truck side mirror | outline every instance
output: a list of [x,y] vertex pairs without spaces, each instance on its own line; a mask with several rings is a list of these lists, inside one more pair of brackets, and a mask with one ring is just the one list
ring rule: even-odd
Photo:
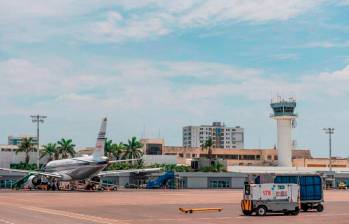
[[249,184],[245,184],[245,190],[244,188],[245,194],[246,195],[250,195],[251,193],[250,185]]

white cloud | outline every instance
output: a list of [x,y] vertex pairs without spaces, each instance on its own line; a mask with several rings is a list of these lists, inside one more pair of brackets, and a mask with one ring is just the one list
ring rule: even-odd
[[[112,73],[71,73],[69,66],[62,62],[62,67],[55,62],[54,66],[50,64],[44,67],[24,59],[11,59],[0,63],[0,72],[2,81],[0,85],[0,95],[14,99],[27,99],[35,105],[48,101],[52,104],[57,103],[61,104],[74,103],[73,109],[80,112],[79,103],[89,104],[94,107],[100,103],[100,107],[119,108],[150,108],[159,109],[163,105],[175,108],[180,108],[185,111],[191,111],[194,104],[198,108],[207,108],[207,103],[220,107],[220,101],[226,97],[242,97],[246,99],[267,101],[276,94],[288,96],[295,96],[302,99],[309,100],[317,98],[337,96],[346,96],[349,92],[349,66],[337,71],[302,77],[292,80],[284,80],[275,76],[266,75],[262,70],[237,68],[226,64],[203,62],[175,62],[165,61],[161,62],[147,61],[136,61],[118,62],[104,65],[112,68]],[[52,102],[52,98],[57,100]]]
[[[286,20],[308,11],[323,1],[315,1],[287,0],[282,3],[274,0],[255,0],[251,1],[231,0],[207,0],[205,1],[186,1],[186,4],[181,1],[147,1],[148,4],[128,4],[122,1],[119,4],[126,9],[138,9],[135,13],[131,11],[127,12],[122,16],[116,12],[109,12],[104,21],[93,23],[91,30],[95,34],[92,39],[95,40],[112,41],[116,42],[131,39],[141,39],[165,35],[172,32],[177,29],[184,29],[192,27],[211,26],[218,23],[235,22],[265,22],[275,20]],[[139,12],[140,8],[144,9],[144,12]],[[118,15],[117,17],[112,15]]]
[[51,36],[63,35],[73,39],[77,38],[89,41],[110,41],[114,42],[152,38],[169,34],[175,31],[200,26],[210,26],[220,23],[245,21],[250,23],[278,20],[286,20],[306,12],[319,5],[323,1],[310,0],[306,1],[296,0],[284,0],[281,5],[278,0],[252,0],[248,1],[234,0],[207,0],[203,1],[193,0],[160,0],[128,1],[112,0],[108,1],[88,0],[83,1],[69,0],[52,0],[46,1],[42,0],[32,1],[27,0],[19,1],[0,1],[0,17],[1,31],[4,35],[2,39],[8,41],[41,41]]
[[106,38],[106,40],[113,41],[119,41],[126,40],[130,38],[135,39],[144,39],[149,38],[153,36],[164,35],[170,32],[164,23],[163,25],[163,20],[166,20],[166,15],[150,18],[142,20],[133,21],[122,17],[119,13],[115,12],[110,12],[107,17],[107,21],[98,22],[94,23],[91,27],[92,32],[98,36],[102,36]]
[[278,54],[272,55],[272,59],[279,60],[296,60],[300,57],[296,54],[292,53],[280,53],[282,54]]
[[314,42],[306,43],[298,47],[303,48],[338,48],[349,47],[349,41],[315,41]]
[[207,24],[230,20],[241,21],[260,22],[274,20],[285,20],[303,13],[316,5],[316,1],[283,1],[281,5],[280,2],[272,0],[247,1],[235,0],[211,0],[204,2],[193,9],[189,13],[185,13],[180,19],[181,23],[190,25],[195,24]]
[[[292,80],[285,80],[269,74],[262,70],[237,67],[225,64],[208,62],[138,61],[117,61],[113,63],[105,62],[96,68],[94,63],[87,63],[87,68],[72,73],[71,64],[64,60],[55,59],[39,63],[24,59],[12,59],[0,62],[0,95],[2,99],[2,109],[0,113],[0,120],[10,116],[16,116],[16,119],[26,117],[32,113],[42,113],[49,116],[49,121],[44,125],[51,125],[49,133],[44,134],[54,140],[62,135],[71,137],[81,145],[94,144],[88,136],[93,136],[96,127],[87,124],[98,123],[97,118],[107,116],[114,122],[110,127],[113,138],[122,139],[139,133],[144,124],[153,129],[166,128],[165,138],[172,143],[179,143],[180,129],[181,125],[199,122],[207,122],[217,119],[224,119],[231,122],[236,121],[240,125],[255,128],[254,122],[262,122],[261,126],[271,124],[267,117],[269,99],[275,95],[294,96],[301,101],[311,105],[315,102],[322,107],[329,102],[346,99],[349,94],[349,66],[337,71],[301,76]],[[326,112],[315,112],[320,117],[327,117]],[[107,71],[101,70],[97,73],[92,71],[99,70],[100,66],[108,67]],[[256,109],[261,112],[257,119],[255,113]],[[249,128],[248,133],[257,132]],[[14,124],[7,124],[10,129]],[[266,105],[262,108],[255,105]],[[20,123],[16,126],[22,127]]]

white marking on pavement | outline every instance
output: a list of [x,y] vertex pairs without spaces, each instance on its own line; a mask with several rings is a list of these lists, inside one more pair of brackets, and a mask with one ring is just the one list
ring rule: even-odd
[[2,223],[9,224],[14,224],[14,223],[4,219],[0,219],[1,224]]
[[171,194],[167,193],[163,193],[159,195],[164,196],[185,196],[185,194]]
[[[103,224],[129,224],[125,221],[123,221],[115,219],[103,218],[103,217],[87,215],[79,213],[69,212],[59,210],[43,208],[32,206],[25,206],[12,203],[0,202],[0,204],[14,206],[21,209],[26,210],[38,212],[52,215],[56,215],[71,218],[80,220],[93,222]],[[1,220],[0,218],[0,222],[2,222],[8,224],[15,224],[10,222],[6,220]]]

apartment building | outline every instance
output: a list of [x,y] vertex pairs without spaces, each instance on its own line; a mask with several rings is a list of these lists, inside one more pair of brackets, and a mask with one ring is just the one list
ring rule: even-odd
[[241,126],[231,127],[225,127],[224,123],[218,122],[213,122],[213,125],[189,126],[183,127],[183,147],[192,148],[201,147],[203,143],[207,140],[211,138],[214,144],[212,148],[235,149],[244,149],[244,130]]

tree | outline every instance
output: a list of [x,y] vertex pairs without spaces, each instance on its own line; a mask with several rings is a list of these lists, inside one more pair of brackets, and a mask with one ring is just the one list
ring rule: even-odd
[[112,140],[110,140],[106,139],[104,148],[104,152],[105,156],[106,156],[110,159],[112,159],[113,154],[112,150],[113,152],[112,144],[113,146]]
[[67,139],[62,138],[61,140],[57,142],[58,146],[58,152],[62,159],[65,159],[69,157],[69,154],[72,158],[76,153],[74,149],[75,145],[76,144],[73,144],[71,139]]
[[[143,146],[137,139],[136,137],[132,137],[132,138],[128,140],[128,144],[124,144],[125,148],[125,158],[128,159],[139,159],[143,155],[143,151],[141,149]],[[133,162],[132,163],[133,165]]]
[[46,156],[47,154],[48,156],[48,162],[54,160],[52,159],[56,160],[59,159],[59,154],[58,150],[57,145],[56,143],[49,143],[46,145],[44,145],[42,151],[41,149],[41,154],[40,159]]
[[208,149],[208,159],[211,160],[212,158],[212,147],[214,144],[212,138],[210,138],[204,142],[201,147],[202,147],[202,150],[207,149]]
[[121,159],[124,153],[125,146],[121,141],[119,144],[115,143],[112,143],[112,140],[106,140],[105,145],[105,156],[106,156],[110,159]]
[[112,145],[112,151],[113,155],[117,160],[122,159],[122,158],[125,153],[125,146],[121,141],[118,145],[117,143]]
[[24,152],[26,154],[25,159],[25,163],[28,164],[30,159],[29,153],[33,151],[34,151],[35,147],[34,146],[33,140],[30,136],[29,138],[23,138],[21,142],[21,143],[16,150],[16,155],[19,152]]

